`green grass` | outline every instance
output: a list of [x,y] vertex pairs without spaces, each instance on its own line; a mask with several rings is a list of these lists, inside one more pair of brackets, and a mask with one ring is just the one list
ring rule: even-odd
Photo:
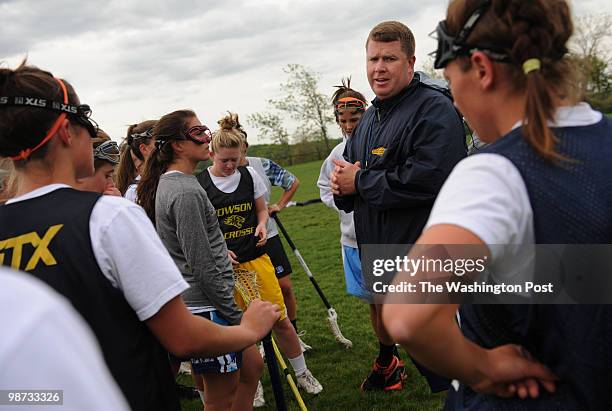
[[[416,370],[403,352],[409,375],[406,388],[400,392],[386,393],[361,393],[358,387],[369,371],[378,349],[378,343],[371,330],[367,305],[357,299],[346,294],[339,241],[340,237],[338,216],[336,212],[319,203],[303,207],[289,207],[280,214],[281,219],[328,299],[338,313],[340,327],[344,335],[354,343],[353,349],[346,349],[335,341],[325,322],[326,309],[310,282],[285,242],[285,248],[290,256],[294,271],[292,278],[298,302],[298,324],[300,329],[308,331],[304,340],[315,348],[306,354],[307,364],[324,388],[323,392],[316,396],[302,395],[309,410],[379,410],[383,411],[402,410],[436,410],[442,408],[443,396],[431,394],[425,381]],[[302,181],[294,200],[303,201],[319,197],[319,192],[316,183],[319,173],[321,162],[311,162],[288,168]],[[273,397],[266,370],[263,379],[267,404],[262,410],[273,410]],[[183,401],[183,410],[202,410],[200,401]],[[286,383],[284,387],[288,409],[298,409]],[[281,192],[275,188],[272,199],[277,199]],[[183,383],[191,384],[191,378],[180,377]]]

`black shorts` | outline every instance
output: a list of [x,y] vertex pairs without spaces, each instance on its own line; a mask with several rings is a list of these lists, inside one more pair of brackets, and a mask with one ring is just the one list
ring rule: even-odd
[[274,267],[276,276],[278,278],[282,278],[292,273],[292,268],[284,249],[279,235],[276,235],[268,239],[264,247]]

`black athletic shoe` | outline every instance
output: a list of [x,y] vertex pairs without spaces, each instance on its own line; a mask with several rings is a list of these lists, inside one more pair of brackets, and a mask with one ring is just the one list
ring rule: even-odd
[[406,378],[405,374],[404,367],[400,365],[400,360],[395,355],[391,363],[388,367],[382,367],[375,362],[371,371],[360,387],[362,391],[380,390],[385,391],[403,390],[403,383]]
[[177,391],[180,399],[200,399],[200,396],[198,392],[195,388],[177,383],[176,384]]

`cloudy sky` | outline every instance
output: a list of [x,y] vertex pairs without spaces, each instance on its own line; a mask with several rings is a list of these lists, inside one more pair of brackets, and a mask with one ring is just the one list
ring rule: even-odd
[[[405,23],[414,31],[417,44],[417,68],[427,60],[427,54],[436,47],[428,35],[443,17],[447,0],[393,0],[377,2],[370,0],[329,1],[309,0],[238,0],[234,1],[190,0],[175,1],[145,0],[84,1],[70,0],[52,1],[0,0],[0,60],[14,68],[26,54],[29,62],[68,80],[74,85],[82,101],[93,107],[95,120],[117,141],[124,137],[127,125],[160,116],[176,109],[193,108],[202,122],[215,129],[217,119],[227,110],[237,111],[244,119],[249,114],[267,109],[266,99],[279,97],[279,84],[286,78],[282,70],[289,63],[304,64],[320,74],[320,91],[330,95],[343,76],[352,75],[354,87],[372,98],[365,74],[365,40],[370,29],[379,22],[392,19]],[[609,0],[574,0],[574,14],[579,15],[612,10]],[[249,138],[256,136],[256,130],[249,128]]]

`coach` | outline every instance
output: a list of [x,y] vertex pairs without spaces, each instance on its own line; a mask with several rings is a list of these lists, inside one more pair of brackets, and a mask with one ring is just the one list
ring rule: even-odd
[[[335,203],[339,209],[349,212],[353,211],[357,241],[360,248],[364,244],[412,244],[418,238],[427,220],[439,190],[453,168],[466,154],[464,129],[461,119],[444,89],[436,85],[421,73],[415,73],[415,39],[409,28],[400,22],[390,21],[378,24],[369,34],[366,44],[368,81],[376,97],[347,143],[344,155],[346,161],[335,160],[336,167],[331,177]],[[403,370],[394,352],[394,344],[382,325],[380,317],[380,305],[370,304],[372,324],[379,341],[379,354],[374,364],[374,368],[362,385],[363,390],[378,389],[387,390],[402,389]],[[433,390],[443,389],[432,385]],[[364,276],[372,275],[364,270]]]

